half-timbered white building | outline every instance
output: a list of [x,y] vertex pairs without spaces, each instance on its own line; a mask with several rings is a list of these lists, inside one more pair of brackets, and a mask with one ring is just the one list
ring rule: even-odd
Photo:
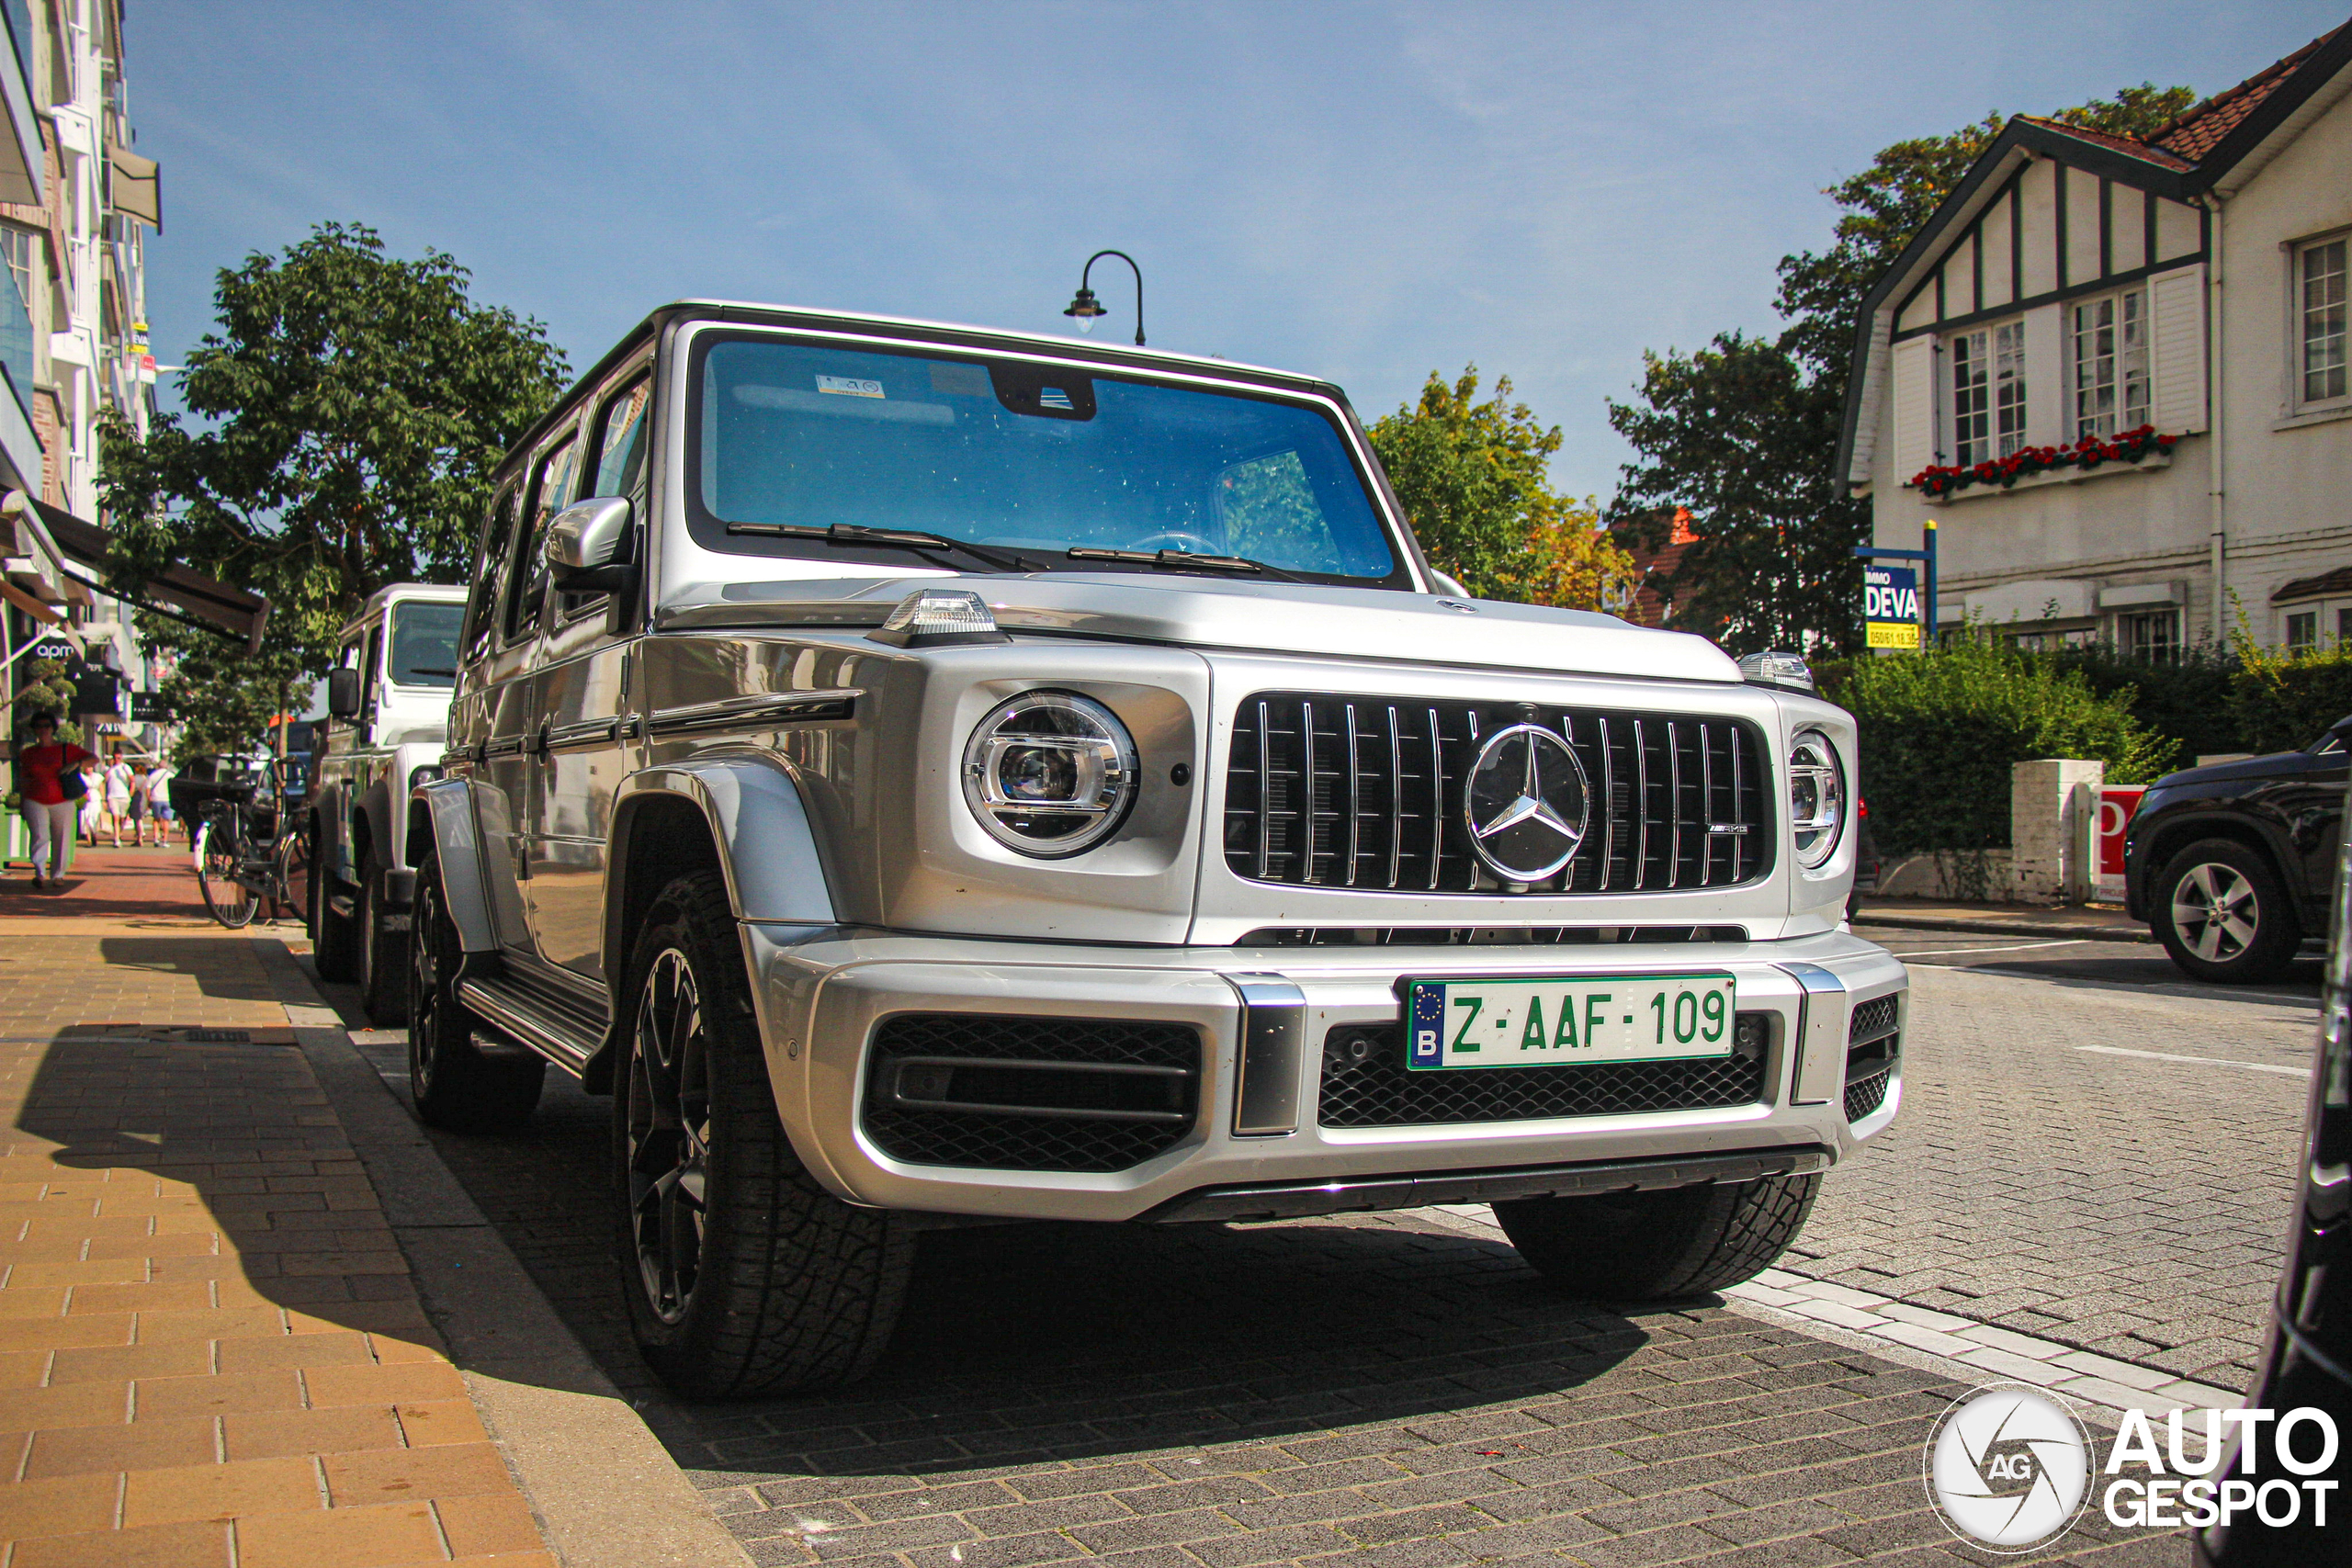
[[[1928,526],[1939,536],[1941,630],[1973,618],[2029,643],[2104,637],[2149,655],[2244,624],[2259,641],[2282,645],[2352,637],[2352,386],[2346,380],[2347,242],[2352,227],[2352,25],[2348,23],[2141,141],[2085,131],[2036,117],[2015,117],[1874,290],[1863,311],[1838,464],[1856,492],[1871,498],[1877,545],[1917,549]],[[2071,461],[2086,439],[2111,453],[2151,426],[2141,460]]]

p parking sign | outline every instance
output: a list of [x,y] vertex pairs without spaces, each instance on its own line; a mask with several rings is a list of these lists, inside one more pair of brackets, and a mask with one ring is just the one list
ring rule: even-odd
[[1866,563],[1863,604],[1867,648],[1916,650],[1921,647],[1919,600],[1915,569]]

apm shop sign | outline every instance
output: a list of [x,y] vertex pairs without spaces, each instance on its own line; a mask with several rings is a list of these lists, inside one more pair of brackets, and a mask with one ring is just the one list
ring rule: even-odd
[[1915,569],[1866,563],[1863,604],[1867,648],[1916,650],[1921,648],[1919,598]]

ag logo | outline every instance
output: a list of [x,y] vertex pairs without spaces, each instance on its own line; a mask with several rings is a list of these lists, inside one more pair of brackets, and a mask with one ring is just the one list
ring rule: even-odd
[[1982,1390],[1955,1403],[1942,1415],[1928,1439],[1926,1458],[1928,1491],[1944,1522],[1956,1535],[1996,1551],[2018,1552],[2044,1544],[2072,1528],[2086,1500],[2090,1450],[2080,1421],[2051,1395],[2022,1384],[2004,1384]]
[[1492,873],[1508,883],[1536,883],[1558,872],[1575,854],[1588,826],[1589,800],[1586,773],[1579,760],[1560,735],[1532,724],[1520,724],[1497,732],[1483,743],[1469,776],[1463,808],[1475,853]]

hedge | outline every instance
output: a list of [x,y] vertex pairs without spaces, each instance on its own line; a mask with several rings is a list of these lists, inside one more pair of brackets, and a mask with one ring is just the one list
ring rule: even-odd
[[2126,689],[2098,692],[2082,670],[2063,668],[2050,657],[1969,639],[1949,649],[1917,655],[1867,659],[1825,672],[1825,694],[1855,713],[1860,732],[1862,793],[1869,803],[1875,840],[1882,852],[1990,849],[2008,846],[2012,763],[2052,757],[2102,761],[2114,782],[2141,782],[2165,773],[2180,749],[2177,741],[2141,724],[2132,711],[2136,694]]

